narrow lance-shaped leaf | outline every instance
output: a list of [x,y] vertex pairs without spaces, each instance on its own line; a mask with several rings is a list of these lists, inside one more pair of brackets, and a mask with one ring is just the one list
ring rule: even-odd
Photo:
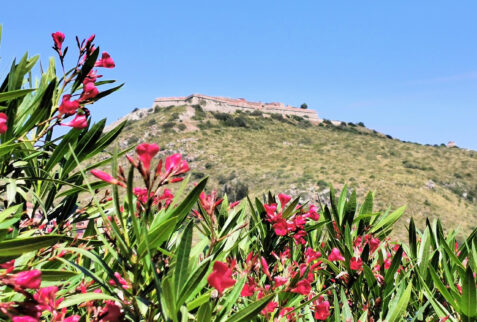
[[467,317],[472,318],[477,317],[477,289],[476,282],[474,278],[472,270],[469,265],[466,270],[465,281],[464,279],[462,290],[462,296],[460,300],[460,306],[463,312]]
[[190,221],[184,230],[181,241],[177,250],[176,255],[176,264],[174,274],[176,293],[176,297],[178,297],[181,290],[188,277],[188,273],[189,257],[192,245],[193,221]]

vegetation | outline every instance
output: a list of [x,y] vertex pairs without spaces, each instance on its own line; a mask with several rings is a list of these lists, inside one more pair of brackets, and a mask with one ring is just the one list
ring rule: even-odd
[[[161,150],[156,143],[144,143],[121,150],[112,146],[126,122],[103,134],[105,120],[91,125],[89,109],[94,102],[117,90],[120,86],[101,91],[97,88],[113,81],[96,82],[94,67],[113,68],[115,64],[107,52],[99,59],[93,36],[79,43],[79,64],[58,77],[53,59],[36,88],[30,88],[27,79],[38,58],[26,56],[14,64],[0,87],[0,200],[0,320],[27,321],[269,321],[350,320],[371,321],[430,320],[471,321],[476,319],[477,228],[458,244],[455,231],[445,233],[440,221],[426,221],[425,228],[418,230],[412,218],[408,226],[408,243],[391,242],[389,236],[406,207],[383,211],[376,210],[374,193],[368,193],[359,204],[356,191],[343,186],[338,194],[329,186],[328,201],[318,204],[282,193],[268,193],[260,198],[247,197],[249,182],[240,178],[241,168],[220,177],[225,195],[204,192],[209,179],[192,163],[192,157]],[[227,139],[244,131],[206,114],[207,121],[213,127],[205,130],[222,136],[221,151],[235,147]],[[261,130],[246,129],[250,132],[272,132],[270,127],[302,129],[299,121],[286,121],[270,118]],[[277,139],[274,135],[252,152],[281,160],[271,150]],[[61,64],[67,51],[61,47],[66,37],[58,31],[52,36]],[[305,167],[299,176],[306,183],[313,178],[313,172]],[[295,173],[275,168],[275,177],[282,178]],[[181,146],[206,144],[182,137]],[[204,169],[217,169],[221,160],[217,156]],[[71,127],[64,135],[56,136],[59,126]],[[152,126],[169,137],[168,128]],[[363,137],[389,141],[363,132]],[[208,147],[201,150],[211,155],[218,152]],[[190,174],[201,181],[190,185]],[[131,131],[143,121],[130,123]],[[164,113],[179,113],[170,107]]]
[[[406,239],[408,220],[414,216],[417,227],[424,228],[426,218],[441,219],[445,228],[459,228],[459,240],[474,229],[477,223],[477,205],[475,180],[477,171],[477,152],[443,147],[426,146],[387,139],[385,135],[361,126],[314,126],[307,120],[294,116],[287,118],[263,115],[214,113],[203,112],[202,127],[193,118],[183,121],[189,129],[180,133],[165,133],[158,129],[151,129],[145,137],[142,124],[155,117],[165,120],[176,110],[173,108],[156,116],[152,115],[140,120],[120,136],[120,142],[130,137],[154,141],[171,152],[180,150],[193,160],[191,166],[209,176],[209,185],[223,190],[225,183],[219,183],[221,177],[228,177],[231,170],[235,168],[239,181],[247,183],[249,195],[259,197],[271,190],[299,194],[304,198],[313,202],[327,200],[326,190],[328,185],[317,184],[321,182],[334,183],[339,190],[347,183],[357,191],[358,197],[364,198],[369,188],[378,191],[375,202],[381,208],[406,204],[408,208],[402,219],[397,223],[392,235],[394,239]],[[246,127],[239,127],[220,119],[235,120],[238,116],[244,121]],[[188,113],[184,107],[180,107],[184,116]],[[464,219],[456,221],[456,217]],[[429,204],[423,204],[427,199]]]

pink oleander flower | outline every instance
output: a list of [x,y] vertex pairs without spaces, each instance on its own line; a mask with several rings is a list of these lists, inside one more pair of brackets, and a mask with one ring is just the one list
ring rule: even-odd
[[217,194],[217,193],[214,189],[209,196],[203,192],[202,191],[199,197],[199,201],[203,209],[211,216],[214,214],[214,211],[216,207],[222,203],[223,199],[218,199],[216,202]]
[[285,277],[279,276],[275,276],[273,280],[274,280],[274,288],[276,288],[286,284],[287,283],[289,279]]
[[159,201],[165,200],[165,206],[167,207],[172,203],[174,196],[171,192],[171,190],[166,188],[163,193],[163,194],[158,196],[157,199]]
[[312,261],[317,259],[321,257],[321,252],[317,251],[315,251],[311,248],[309,247],[305,250],[304,255],[305,255],[307,264],[311,263]]
[[101,78],[102,76],[103,75],[98,75],[96,71],[91,70],[88,74],[83,81],[83,83],[84,87],[87,83],[92,83],[94,84],[96,82],[97,78]]
[[311,286],[310,282],[306,279],[304,280],[302,280],[297,283],[295,288],[291,290],[291,292],[300,294],[304,295],[308,295],[311,291]]
[[295,307],[286,307],[282,309],[279,314],[279,321],[282,318],[286,316],[286,319],[289,321],[295,321],[295,313],[288,314],[295,309],[293,308]]
[[380,240],[379,239],[374,237],[371,235],[366,235],[365,238],[369,245],[370,251],[372,253],[379,248],[380,244]]
[[354,247],[360,247],[362,242],[362,236],[357,236],[357,237],[354,242]]
[[306,244],[306,240],[303,238],[306,237],[306,231],[304,230],[299,230],[298,232],[293,235],[293,239],[294,238],[297,245],[299,244],[304,245]]
[[115,322],[120,321],[121,315],[122,317],[121,308],[112,301],[107,300],[106,303],[105,307],[101,310],[100,317],[100,321],[105,322]]
[[[142,188],[136,187],[134,188],[133,189],[133,193],[141,203],[146,204],[148,199],[147,190],[147,188]],[[154,196],[152,195],[154,194],[150,193],[150,197]]]
[[277,236],[283,236],[287,235],[288,231],[288,225],[285,219],[284,219],[280,217],[273,225],[273,228]]
[[264,208],[266,212],[268,215],[272,215],[276,212],[277,206],[277,204],[264,204]]
[[292,220],[294,224],[297,228],[303,229],[306,223],[306,221],[304,217],[300,215],[296,215]]
[[339,249],[337,248],[333,248],[328,257],[328,260],[331,261],[345,261],[345,259],[341,254]]
[[88,82],[85,84],[83,84],[83,92],[79,100],[80,101],[85,101],[91,99],[95,97],[99,94],[99,92],[97,88],[93,82]]
[[95,34],[92,34],[88,39],[86,42],[85,47],[81,48],[83,49],[91,46],[91,45],[95,38]]
[[358,271],[362,270],[362,267],[363,263],[361,258],[358,258],[352,257],[350,261],[350,267],[352,270],[356,270]]
[[166,175],[177,175],[185,173],[190,170],[187,161],[182,159],[182,155],[178,153],[172,155],[167,157],[165,160],[165,167]]
[[52,37],[54,41],[54,46],[57,50],[61,51],[62,45],[62,44],[64,41],[65,37],[64,33],[57,31],[59,32],[52,33]]
[[[125,289],[129,289],[130,287],[130,286],[127,281],[123,278],[121,276],[118,272],[115,272],[114,275],[119,282],[121,286]],[[109,280],[109,284],[112,285],[116,285],[116,281],[115,283],[114,279],[110,279],[112,280]]]
[[40,288],[41,280],[41,275],[42,275],[41,271],[37,270],[30,270],[32,271],[27,271],[21,272],[15,275],[14,280],[15,284],[23,288],[36,289]]
[[90,171],[93,175],[103,181],[107,182],[111,184],[120,185],[118,186],[126,187],[126,185],[122,182],[114,178],[110,175],[100,170],[95,169]]
[[12,318],[12,322],[38,322],[39,320],[39,319],[29,316],[13,316]]
[[65,123],[61,123],[62,126],[66,126],[75,128],[76,129],[82,129],[87,127],[88,125],[88,123],[86,115],[82,114],[83,115],[76,114],[76,116],[69,122]]
[[82,317],[78,315],[74,315],[66,318],[61,322],[78,322],[81,318]]
[[219,262],[221,261],[216,261],[213,266],[213,272],[209,275],[207,280],[210,285],[218,290],[220,296],[222,295],[224,290],[228,288],[233,286],[236,282],[232,277],[232,270],[228,267],[227,263]]
[[154,144],[143,143],[138,145],[136,149],[136,153],[137,153],[141,163],[142,163],[142,167],[145,173],[148,173],[150,168],[150,164],[152,159],[159,151],[159,146],[156,144]]
[[311,205],[307,214],[306,214],[308,218],[312,219],[310,220],[318,221],[320,217],[320,216],[317,211],[318,211],[318,208],[316,206],[312,205]]
[[232,202],[229,206],[229,209],[233,209],[235,207],[239,204],[240,204],[241,201],[234,201],[236,202]]
[[244,297],[248,297],[254,295],[254,294],[256,291],[256,284],[253,278],[249,277],[248,280],[248,282],[244,284],[244,286],[241,292],[241,296]]
[[7,124],[7,115],[5,113],[1,112],[0,113],[0,134],[4,134],[7,130],[8,129]]
[[47,287],[39,289],[33,296],[35,300],[39,303],[39,307],[43,310],[47,310],[51,312],[55,310],[61,302],[62,302],[63,298],[61,298],[57,300],[56,298],[56,294],[58,290],[59,289],[55,286],[49,286],[51,287]]
[[0,268],[5,269],[7,274],[14,270],[15,259],[13,259],[4,263],[0,264]]
[[67,94],[62,97],[62,102],[60,106],[59,107],[59,111],[60,115],[66,114],[69,115],[75,114],[80,105],[78,100],[71,101],[71,94]]
[[278,303],[274,301],[270,301],[264,309],[262,309],[261,314],[263,315],[267,315],[265,314],[271,313],[278,307]]
[[323,301],[323,296],[321,296],[317,302],[315,304],[315,310],[314,315],[315,319],[324,321],[325,320],[330,316],[329,306],[330,307],[329,301]]
[[267,277],[271,280],[272,280],[271,275],[269,270],[269,266],[265,258],[262,256],[260,259],[261,264],[263,271]]
[[103,52],[102,54],[102,58],[95,63],[95,67],[114,68],[115,66],[115,64],[113,60],[107,52]]
[[282,209],[284,208],[287,203],[291,200],[291,196],[284,194],[280,193],[279,195],[278,193],[278,198],[279,198]]

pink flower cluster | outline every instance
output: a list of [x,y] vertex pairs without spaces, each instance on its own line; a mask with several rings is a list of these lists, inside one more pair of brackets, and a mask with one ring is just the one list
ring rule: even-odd
[[7,130],[7,115],[5,113],[1,112],[0,113],[0,134],[4,134]]
[[320,217],[317,211],[317,207],[312,204],[306,213],[298,205],[299,212],[287,219],[283,217],[283,212],[287,203],[291,200],[290,196],[283,194],[278,195],[280,202],[281,212],[277,212],[278,204],[265,204],[264,206],[267,216],[267,221],[272,224],[273,229],[278,236],[285,236],[289,235],[293,237],[296,243],[302,245],[306,244],[305,238],[306,236],[306,232],[304,228],[306,224],[309,220],[318,221]]
[[[137,168],[143,177],[146,187],[137,187],[133,188],[133,192],[137,199],[137,204],[139,209],[146,206],[149,200],[152,200],[152,205],[156,206],[159,208],[167,207],[171,204],[174,197],[170,189],[164,189],[160,194],[159,188],[168,183],[178,182],[183,180],[182,175],[189,171],[189,167],[187,161],[183,159],[180,154],[176,154],[166,157],[163,169],[163,160],[160,159],[154,171],[151,171],[151,161],[156,156],[160,149],[156,144],[141,143],[136,149],[136,153],[138,157],[138,162],[133,157],[126,155],[127,159],[133,167]],[[97,169],[91,170],[91,174],[103,181],[115,185],[126,187],[127,179],[121,166],[119,169],[119,177],[115,178],[109,174]]]
[[[61,120],[70,116],[75,115],[71,121],[64,123],[60,125],[72,127],[76,129],[82,129],[88,126],[88,122],[89,110],[83,106],[90,104],[95,97],[100,93],[95,84],[96,80],[102,75],[97,75],[96,71],[91,70],[82,82],[83,90],[78,99],[72,100],[72,94],[67,94],[63,95],[61,103],[58,109],[58,119]],[[77,41],[80,53],[80,58],[75,70],[77,74],[87,59],[92,55],[95,50],[93,42],[96,35],[92,35],[87,41],[83,40],[81,44]],[[66,54],[67,48],[63,51],[62,47],[66,36],[61,32],[52,33],[54,44],[53,48],[58,54],[63,65],[64,55]],[[115,63],[107,52],[102,52],[102,58],[96,61],[94,67],[115,68]],[[65,85],[74,79],[71,77],[66,79],[65,80]]]
[[[5,314],[11,317],[11,320],[17,322],[38,322],[45,311],[51,314],[50,321],[56,322],[60,321],[65,322],[76,322],[80,320],[80,316],[76,315],[66,317],[66,308],[59,309],[59,305],[63,301],[63,297],[57,298],[58,287],[54,286],[40,288],[42,277],[41,271],[37,270],[30,270],[17,273],[13,275],[4,275],[0,276],[0,281],[2,284],[9,285],[17,291],[25,296],[24,302],[9,302],[0,304],[0,310]],[[14,266],[14,260],[6,263],[2,264],[1,268],[6,268],[9,273]],[[33,295],[26,290],[36,290]]]

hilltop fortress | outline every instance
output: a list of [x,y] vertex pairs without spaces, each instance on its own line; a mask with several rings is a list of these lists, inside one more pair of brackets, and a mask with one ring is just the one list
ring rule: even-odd
[[164,107],[182,105],[200,105],[204,111],[232,113],[238,110],[245,111],[259,111],[266,114],[272,114],[295,115],[303,117],[312,122],[321,122],[316,111],[294,107],[276,102],[269,103],[255,102],[251,102],[241,98],[236,99],[223,97],[216,97],[199,94],[193,94],[186,97],[172,97],[158,98],[154,100],[153,107]]
[[241,98],[236,99],[223,97],[216,97],[199,94],[192,94],[192,95],[181,97],[169,97],[157,98],[154,100],[152,108],[147,108],[135,109],[130,113],[122,117],[105,128],[107,132],[124,120],[138,120],[145,117],[159,109],[171,106],[189,106],[200,105],[204,111],[230,113],[237,111],[259,111],[266,115],[276,114],[289,115],[294,115],[302,117],[315,124],[322,122],[316,111],[294,107],[275,102],[269,103],[255,102],[251,102]]

